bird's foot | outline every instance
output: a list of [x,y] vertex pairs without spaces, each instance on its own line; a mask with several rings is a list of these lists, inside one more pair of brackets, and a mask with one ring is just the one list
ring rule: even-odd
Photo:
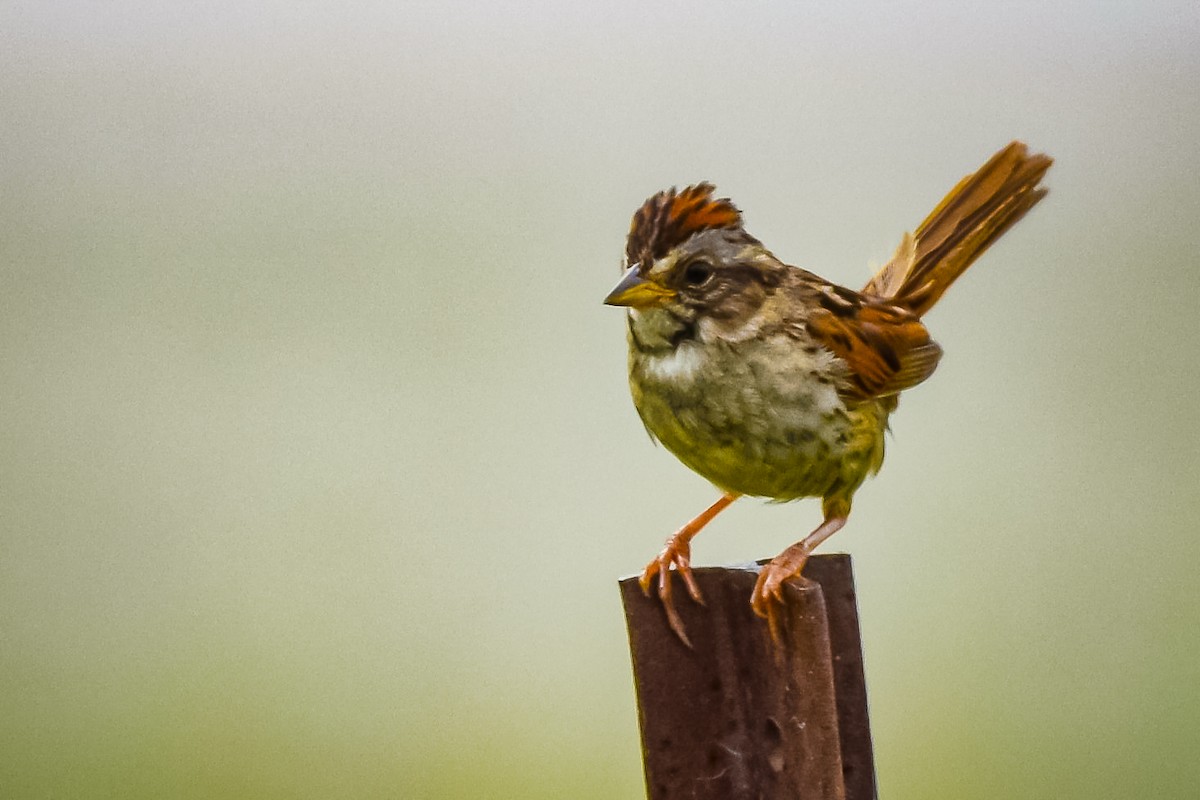
[[685,528],[668,539],[661,553],[646,566],[639,580],[640,585],[644,593],[649,597],[651,586],[657,576],[657,593],[663,605],[669,625],[675,633],[688,647],[692,646],[686,634],[683,624],[674,605],[671,572],[675,571],[682,577],[691,598],[700,605],[705,605],[690,564],[690,540],[692,533]]
[[751,605],[755,614],[767,620],[773,642],[778,646],[781,642],[781,615],[784,606],[783,587],[784,582],[800,574],[810,553],[810,549],[805,542],[799,542],[786,549],[762,568],[751,596]]

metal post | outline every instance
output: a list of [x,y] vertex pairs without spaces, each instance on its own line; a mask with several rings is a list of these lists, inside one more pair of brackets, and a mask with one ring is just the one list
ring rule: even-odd
[[650,800],[785,800],[875,800],[875,782],[852,572],[848,555],[812,556],[801,580],[786,583],[781,643],[772,642],[767,625],[750,611],[749,598],[757,576],[755,569],[699,568],[694,571],[707,605],[693,604],[682,591],[676,605],[694,648],[689,650],[669,628],[658,598],[644,596],[634,577],[620,582],[629,630],[648,794]]

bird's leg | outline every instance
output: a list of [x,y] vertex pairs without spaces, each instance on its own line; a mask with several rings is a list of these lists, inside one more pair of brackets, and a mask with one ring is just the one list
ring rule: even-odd
[[665,610],[670,627],[687,646],[691,645],[673,603],[671,573],[673,568],[681,575],[693,600],[703,606],[703,600],[690,566],[690,541],[713,518],[740,496],[735,493],[726,493],[707,509],[683,526],[668,539],[659,555],[646,566],[639,580],[643,592],[649,595],[651,584],[657,574],[658,580],[657,591]]
[[751,597],[751,603],[754,613],[768,620],[772,638],[777,644],[780,640],[778,615],[783,605],[782,585],[784,581],[800,574],[809,555],[823,542],[845,525],[849,511],[848,505],[842,502],[825,503],[825,518],[821,525],[806,537],[786,549],[765,566],[760,573]]

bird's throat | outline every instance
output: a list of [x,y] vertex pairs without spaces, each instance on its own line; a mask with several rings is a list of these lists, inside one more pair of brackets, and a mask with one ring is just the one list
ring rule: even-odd
[[630,346],[639,352],[647,354],[666,355],[686,343],[694,341],[697,335],[697,326],[696,321],[673,309],[656,308],[654,309],[630,309],[628,316]]

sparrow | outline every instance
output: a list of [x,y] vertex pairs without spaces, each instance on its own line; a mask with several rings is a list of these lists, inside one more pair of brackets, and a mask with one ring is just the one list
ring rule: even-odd
[[693,601],[704,603],[691,569],[690,542],[704,526],[739,497],[752,496],[778,501],[822,498],[822,524],[762,567],[750,599],[753,612],[766,619],[777,641],[783,583],[799,574],[812,551],[846,524],[857,488],[881,467],[889,415],[896,409],[899,394],[931,377],[943,352],[921,320],[954,281],[992,244],[1047,194],[1039,184],[1053,160],[1015,140],[961,180],[913,232],[904,234],[894,254],[858,292],[781,261],[745,229],[739,209],[707,182],[653,194],[634,214],[626,244],[623,276],[603,302],[627,308],[628,374],[633,403],[650,436],[722,492],[718,500],[668,538],[662,551],[644,568],[639,584],[648,595],[654,582],[670,626],[685,644],[691,646],[673,601],[671,573],[677,571]]

